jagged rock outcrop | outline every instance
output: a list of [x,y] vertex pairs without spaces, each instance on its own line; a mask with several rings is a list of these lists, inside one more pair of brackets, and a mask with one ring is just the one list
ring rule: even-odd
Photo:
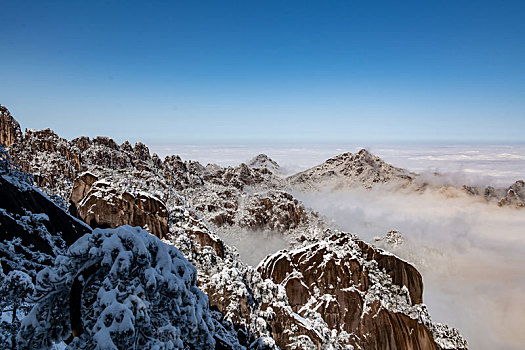
[[499,200],[498,205],[501,206],[512,206],[521,208],[525,207],[525,181],[519,180],[509,187],[506,192],[504,197]]
[[[123,282],[123,274],[136,272],[137,268],[144,273],[142,282],[147,283],[147,292],[154,295],[160,289],[167,287],[176,292],[184,291],[181,287],[169,282],[170,276],[179,276],[191,290],[193,294],[198,294],[202,310],[196,310],[197,314],[206,311],[207,326],[199,330],[217,349],[245,350],[249,348],[258,349],[257,344],[274,344],[271,338],[257,338],[245,329],[235,328],[217,311],[209,311],[207,298],[196,287],[196,271],[174,248],[162,249],[165,244],[147,237],[139,228],[121,227],[113,232],[100,229],[91,236],[84,235],[92,230],[80,221],[70,216],[27,182],[28,178],[15,169],[5,165],[5,158],[0,169],[0,265],[0,281],[9,271],[25,272],[43,286],[37,289],[40,295],[59,293],[59,297],[37,298],[41,303],[52,302],[51,307],[36,305],[37,311],[22,322],[22,334],[19,338],[19,348],[41,348],[49,346],[53,330],[34,338],[31,327],[36,326],[35,332],[41,332],[44,327],[60,324],[64,325],[60,332],[61,337],[67,338],[72,330],[76,343],[87,325],[93,326],[93,309],[101,311],[100,307],[93,307],[100,292],[108,291],[109,295],[101,299],[106,309],[101,316],[116,312],[113,316],[117,323],[123,321],[122,327],[112,327],[126,330],[127,322],[120,312],[121,308],[106,304],[109,299],[119,303],[112,297],[115,289],[125,283],[127,289],[119,297],[130,296],[131,301],[124,303],[133,311],[137,311],[140,315],[134,319],[144,331],[144,324],[140,321],[148,321],[149,317],[144,318],[145,303],[137,302],[137,297],[145,297],[144,287],[138,288],[139,293],[130,292],[130,286],[139,281],[132,276],[130,280]],[[176,324],[181,324],[181,319],[193,320],[193,314],[188,312],[188,303],[175,295],[163,294],[172,305],[161,309],[168,313],[181,309],[182,314],[174,318]],[[202,233],[200,238],[180,232],[181,236],[193,241],[195,247],[213,242],[220,245],[222,241],[199,223]],[[20,324],[19,320],[11,324],[1,322],[0,336],[16,337]],[[140,269],[150,256],[144,253],[145,248],[154,248],[151,262],[160,268],[158,275],[154,276],[149,269]],[[53,271],[48,268],[54,263],[67,264],[76,258],[79,266],[63,266]],[[166,337],[150,334],[146,336],[153,344]],[[177,260],[175,266],[166,266],[167,254]],[[189,334],[191,339],[195,339],[195,329],[190,332],[186,329],[173,334]],[[113,286],[101,283],[111,273]],[[56,271],[71,274],[66,278],[57,278]],[[82,340],[93,341],[97,337],[90,333]],[[160,327],[157,332],[173,332],[172,328]],[[72,253],[66,253],[66,248],[77,242]],[[25,308],[17,313],[21,318],[28,313]],[[180,208],[188,219],[194,220],[184,209]],[[134,254],[134,261],[124,261]],[[115,249],[120,249],[122,254],[115,254]],[[158,296],[154,296],[152,302],[158,302]],[[276,350],[271,345],[263,349]],[[104,285],[107,290],[96,290]],[[29,299],[29,310],[34,299]],[[158,307],[149,311],[158,313]],[[194,345],[197,349],[206,345]],[[112,338],[116,339],[115,333],[111,333]],[[47,322],[52,316],[54,322]],[[116,235],[121,242],[116,242]],[[66,254],[58,259],[54,258]]]
[[280,169],[280,168],[279,164],[264,154],[259,154],[250,160],[247,165],[251,168],[265,168],[269,170],[274,174],[279,173]]
[[97,176],[89,172],[86,172],[82,174],[74,181],[70,199],[76,207],[79,203],[84,197],[85,197],[91,188],[94,183],[98,180]]
[[394,249],[403,245],[405,240],[401,232],[397,230],[392,230],[387,232],[387,234],[383,237],[375,237],[374,239],[374,243],[375,245],[380,244],[385,246],[389,248],[389,250]]
[[291,195],[283,191],[271,191],[254,195],[248,198],[244,201],[242,215],[239,220],[240,227],[247,227],[251,229],[268,229],[280,232],[285,232],[307,224],[309,220],[309,216],[307,211],[301,203]]
[[266,168],[251,168],[247,165],[243,163],[235,167],[229,167],[225,168],[214,165],[208,165],[203,172],[203,179],[211,184],[219,185],[229,187],[233,187],[241,190],[248,186],[254,187],[261,186],[267,188],[282,188],[284,185],[283,181]]
[[[443,345],[438,327],[434,327],[422,302],[422,278],[414,267],[392,255],[379,250],[351,236],[344,234],[335,234],[327,239],[299,249],[288,251],[281,251],[267,258],[257,268],[263,276],[284,287],[292,309],[305,319],[311,318],[313,313],[318,313],[328,328],[339,334],[338,339],[339,344],[369,349],[438,349]],[[307,328],[298,332],[280,332],[273,335],[279,346],[286,347],[292,339],[300,334],[308,338],[316,347],[324,342]],[[290,324],[290,320],[276,315],[273,325]],[[455,345],[459,348],[466,348],[466,344],[459,336]]]
[[395,167],[386,163],[378,157],[371,154],[366,150],[363,149],[358,152],[353,154],[349,152],[341,154],[329,159],[323,163],[314,167],[286,178],[293,186],[304,189],[317,189],[339,187],[351,187],[355,186],[362,187],[369,189],[376,184],[395,181],[402,185],[410,183],[415,175],[403,169]]
[[496,188],[489,186],[485,188],[473,186],[462,186],[462,190],[469,195],[485,198],[489,202],[496,202],[501,207],[505,207],[505,206],[517,208],[521,208],[525,207],[525,180],[519,180],[507,188]]
[[21,129],[19,124],[11,115],[8,109],[4,106],[0,105],[0,145],[5,146],[9,146],[16,142],[20,142],[22,135]]
[[287,192],[279,190],[268,190],[252,193],[244,193],[233,187],[216,187],[211,190],[202,189],[196,190],[188,189],[183,192],[186,197],[190,199],[197,214],[204,219],[219,228],[243,228],[255,231],[265,230],[287,234],[291,238],[295,235],[299,235],[304,231],[308,231],[318,226],[320,220],[317,213],[307,209],[300,202]]

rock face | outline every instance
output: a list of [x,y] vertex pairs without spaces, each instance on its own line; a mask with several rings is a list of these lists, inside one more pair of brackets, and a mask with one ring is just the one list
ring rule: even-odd
[[268,229],[280,232],[285,232],[299,227],[308,223],[309,219],[307,211],[302,204],[301,204],[289,194],[283,191],[271,191],[263,194],[257,194],[249,198],[244,202],[243,213],[239,220],[240,226],[255,229]]
[[321,164],[287,178],[292,185],[303,189],[319,189],[325,187],[331,188],[336,187],[351,187],[355,186],[362,187],[369,189],[376,184],[397,181],[403,184],[407,184],[411,182],[414,175],[403,169],[395,167],[386,163],[378,157],[371,154],[367,151],[363,149],[358,152],[353,154],[349,152],[341,154],[329,159]]
[[249,186],[255,187],[260,186],[274,188],[284,187],[283,181],[266,168],[251,168],[242,162],[239,166],[223,168],[216,165],[208,165],[204,170],[203,175],[203,179],[211,184],[229,187],[233,187],[241,190]]
[[164,203],[160,200],[146,193],[138,193],[134,194],[126,191],[122,191],[109,183],[104,181],[96,181],[96,177],[92,174],[86,173],[81,176],[75,181],[72,196],[72,201],[76,206],[78,214],[83,221],[87,223],[93,228],[115,228],[123,225],[138,226],[146,228],[150,233],[160,238],[164,238],[167,234],[168,230],[168,212]]
[[12,117],[8,109],[0,104],[0,145],[5,146],[9,146],[16,142],[20,141],[22,137],[22,134],[19,123]]
[[521,208],[525,207],[525,181],[519,180],[509,187],[505,193],[505,196],[499,200],[498,205],[501,206],[512,206],[516,207]]
[[[422,305],[422,283],[421,276],[414,267],[392,255],[386,254],[348,235],[342,234],[335,234],[328,239],[302,248],[290,251],[281,251],[265,259],[258,268],[262,276],[284,287],[292,309],[305,319],[311,318],[314,312],[318,313],[329,329],[337,332],[339,345],[351,345],[357,348],[374,349],[439,349],[440,337],[439,332],[434,330],[426,310]],[[313,332],[308,332],[309,327],[304,327],[299,333],[277,332],[273,334],[279,346],[284,347],[300,334],[318,347],[324,342]],[[283,326],[294,321],[277,314],[272,326],[279,328]],[[466,348],[466,343],[461,340],[455,344],[458,348]]]
[[496,188],[489,186],[485,188],[472,186],[462,186],[463,191],[472,196],[483,197],[489,202],[496,202],[501,207],[507,207],[521,208],[525,207],[525,180],[519,180],[507,188]]

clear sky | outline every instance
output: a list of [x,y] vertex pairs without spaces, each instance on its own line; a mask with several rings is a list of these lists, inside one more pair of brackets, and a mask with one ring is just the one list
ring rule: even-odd
[[191,1],[1,1],[0,7],[2,18],[0,29],[0,103],[8,107],[25,129],[50,127],[65,137],[108,135],[116,139],[163,143],[246,142],[355,142],[360,141],[525,142],[525,1]]

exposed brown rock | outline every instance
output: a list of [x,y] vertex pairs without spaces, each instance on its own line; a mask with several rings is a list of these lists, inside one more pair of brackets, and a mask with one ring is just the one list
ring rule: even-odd
[[205,246],[209,246],[213,248],[217,256],[224,259],[224,244],[222,240],[217,236],[211,233],[206,227],[206,226],[194,219],[190,218],[191,224],[186,227],[185,231],[190,237],[194,236],[196,241],[201,247]]
[[[353,335],[348,341],[348,345],[369,349],[438,349],[431,333],[422,323],[401,313],[391,311],[385,308],[377,301],[368,305],[363,298],[373,284],[368,274],[377,272],[367,265],[366,261],[376,260],[379,270],[385,270],[386,274],[391,277],[394,284],[408,288],[411,304],[422,303],[422,278],[414,267],[392,255],[385,254],[361,241],[352,239],[344,235],[335,235],[325,242],[321,242],[296,250],[279,252],[269,257],[258,266],[263,278],[269,278],[276,283],[284,286],[291,306],[294,311],[305,317],[308,309],[317,311],[330,328],[339,332],[344,331]],[[278,314],[273,325],[279,329],[280,325],[296,322],[292,315]],[[279,346],[286,348],[290,341],[289,335],[273,331],[273,335]],[[315,342],[315,335],[308,334],[309,338]]]
[[251,229],[266,229],[275,230],[281,232],[296,228],[300,225],[308,222],[308,216],[305,208],[291,195],[282,191],[270,191],[263,194],[258,194],[248,197],[244,204],[244,214],[239,220],[240,226],[247,227]]
[[103,136],[98,136],[93,139],[93,145],[97,145],[106,147],[114,150],[118,150],[120,148],[119,147],[115,141],[109,137]]
[[375,260],[381,270],[383,270],[392,278],[392,282],[400,286],[406,286],[409,291],[411,300],[413,304],[418,304],[422,303],[423,287],[422,277],[415,267],[391,254],[386,253],[376,248],[369,245],[363,241],[359,241],[358,243],[363,253],[368,261]]
[[140,142],[137,142],[134,147],[134,151],[135,155],[139,160],[146,161],[150,160],[151,158],[150,154],[149,149],[147,146]]
[[92,146],[92,142],[90,141],[89,137],[85,136],[81,136],[74,139],[70,142],[74,145],[82,152],[86,151],[88,148]]
[[434,340],[432,335],[428,329],[416,320],[409,317],[401,313],[392,312],[380,307],[378,302],[372,303],[371,312],[361,319],[357,328],[360,335],[359,340],[355,341],[357,345],[364,349],[412,349],[416,350],[439,349]]
[[5,146],[9,146],[16,142],[19,142],[22,138],[22,134],[21,129],[19,124],[11,115],[8,109],[0,104],[0,145]]
[[[141,193],[134,194],[112,187],[108,184],[103,182],[95,182],[91,187],[83,199],[78,203],[77,207],[78,213],[82,220],[87,223],[93,228],[98,227],[105,227],[114,228],[123,225],[139,226],[145,228],[151,233],[160,238],[164,238],[168,231],[168,212],[164,204],[159,200],[151,196]],[[81,187],[79,181],[79,193]]]
[[98,179],[98,177],[91,173],[87,172],[80,176],[74,181],[73,188],[71,195],[71,200],[76,207],[80,201],[86,196],[91,187]]

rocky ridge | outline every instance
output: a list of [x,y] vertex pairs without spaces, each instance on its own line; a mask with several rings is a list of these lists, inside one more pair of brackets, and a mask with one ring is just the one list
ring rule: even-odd
[[[499,206],[507,206],[517,208],[525,208],[525,184],[524,180],[519,180],[507,188],[495,188],[491,186],[486,187],[445,185],[429,183],[427,179],[405,169],[395,167],[385,162],[380,158],[371,154],[367,150],[363,149],[353,154],[348,152],[331,158],[321,164],[296,174],[289,176],[287,180],[291,187],[297,189],[305,191],[315,191],[341,189],[362,188],[367,189],[378,188],[389,191],[396,191],[400,190],[421,193],[428,190],[433,190],[448,196],[467,195],[476,197],[491,203],[495,203]],[[435,173],[436,181],[440,177],[440,173]]]
[[[166,157],[164,161],[149,153],[144,145],[117,144],[109,138],[99,137],[92,140],[83,136],[68,142],[47,129],[42,131],[26,131],[20,142],[10,145],[8,149],[25,170],[35,173],[35,182],[45,191],[58,197],[54,198],[65,210],[70,199],[74,211],[95,227],[113,227],[121,224],[142,225],[168,243],[176,246],[197,269],[199,287],[208,294],[211,309],[224,331],[219,344],[231,349],[229,338],[234,337],[241,347],[258,346],[289,348],[343,348],[349,345],[372,344],[395,344],[399,346],[408,342],[426,344],[430,341],[442,348],[465,348],[466,344],[457,331],[431,322],[419,298],[422,288],[415,273],[398,258],[374,249],[350,235],[329,230],[316,215],[285,191],[287,183],[266,168],[252,168],[243,164],[237,167],[203,166],[195,162],[184,162],[177,156]],[[323,262],[316,262],[318,284],[312,284],[312,275],[292,259],[279,259],[283,271],[289,271],[295,278],[293,287],[288,287],[288,279],[282,279],[265,268],[269,263],[262,264],[258,270],[241,262],[236,251],[227,245],[210,228],[223,226],[274,229],[296,238],[293,242],[299,250],[278,254],[299,256],[302,248],[310,252],[323,251]],[[332,293],[330,274],[337,273],[337,266],[348,263],[346,275],[354,277],[366,274],[371,282],[359,287],[360,302],[347,303],[345,293]],[[346,316],[344,324],[336,324],[327,300],[354,306],[361,303],[359,312]],[[398,322],[390,323],[389,317],[406,318],[406,332],[400,329],[395,338],[386,341],[376,327],[398,327]],[[369,307],[385,316],[356,328],[354,317],[362,315]],[[120,214],[110,212],[113,206],[125,206],[129,212],[142,214],[125,216],[120,222]],[[286,289],[304,284],[308,287],[299,300]],[[230,216],[209,226],[208,222],[230,208]],[[340,256],[334,253],[335,245],[342,244],[350,255]],[[140,206],[142,192],[156,204]],[[302,304],[305,295],[319,299],[317,303]],[[417,338],[407,338],[406,333],[418,328]],[[167,232],[162,224],[160,220],[167,222]],[[356,287],[348,281],[348,288]],[[398,306],[389,309],[390,303]],[[160,227],[154,233],[152,227]]]

